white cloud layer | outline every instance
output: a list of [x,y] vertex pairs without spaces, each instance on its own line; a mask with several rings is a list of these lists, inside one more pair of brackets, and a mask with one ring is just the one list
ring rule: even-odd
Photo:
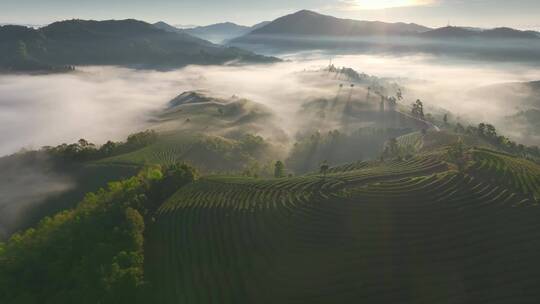
[[[65,142],[74,142],[81,138],[100,144],[108,140],[121,140],[131,133],[147,128],[149,115],[165,106],[167,102],[182,92],[190,90],[204,90],[221,97],[240,96],[262,103],[274,109],[282,119],[281,127],[292,131],[297,124],[294,113],[298,106],[308,98],[336,94],[318,82],[304,82],[297,72],[323,67],[328,64],[328,56],[321,55],[304,58],[294,55],[291,61],[273,65],[238,67],[207,67],[194,66],[167,72],[134,70],[114,67],[82,67],[82,72],[61,75],[23,76],[0,76],[0,155],[12,153],[22,148],[38,148],[44,145],[56,145]],[[476,64],[466,61],[450,61],[434,57],[418,56],[398,57],[364,55],[334,57],[334,63],[339,66],[347,66],[375,76],[416,79],[405,82],[411,92],[407,97],[413,99],[420,98],[428,104],[446,108],[460,115],[490,122],[512,113],[519,107],[510,100],[500,100],[499,96],[469,96],[468,92],[479,87],[500,83],[540,80],[540,72],[537,68],[510,64]]]

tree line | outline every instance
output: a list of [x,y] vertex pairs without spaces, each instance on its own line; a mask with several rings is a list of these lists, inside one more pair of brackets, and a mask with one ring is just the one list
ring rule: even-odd
[[54,147],[48,146],[41,147],[41,150],[56,158],[73,161],[90,161],[109,157],[133,151],[149,145],[157,141],[158,135],[153,129],[140,132],[129,135],[125,142],[118,142],[108,141],[104,144],[98,147],[98,146],[84,139],[80,139],[78,142],[70,144],[65,143]]

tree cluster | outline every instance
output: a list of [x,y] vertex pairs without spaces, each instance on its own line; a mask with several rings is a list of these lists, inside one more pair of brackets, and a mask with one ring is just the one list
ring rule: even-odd
[[287,166],[295,173],[302,173],[319,171],[321,163],[326,162],[332,165],[340,164],[358,161],[364,159],[372,159],[378,157],[389,139],[398,137],[411,132],[411,129],[373,128],[361,128],[351,133],[347,133],[337,130],[330,131],[326,133],[315,132],[309,135],[302,136],[295,144],[286,162]]
[[44,146],[42,150],[57,158],[73,161],[88,161],[100,159],[117,155],[133,151],[149,145],[155,142],[159,136],[154,130],[147,130],[145,131],[129,135],[126,142],[115,142],[109,141],[100,147],[84,139],[80,139],[78,142],[71,144],[64,144],[54,147]]
[[54,216],[43,219],[37,227],[14,235],[4,244],[0,244],[0,303],[80,303],[84,304],[107,303],[150,303],[145,299],[148,283],[144,275],[144,233],[154,212],[164,199],[181,187],[196,180],[197,176],[196,170],[186,165],[177,165],[166,168],[154,167],[143,169],[138,176],[119,182],[110,183],[108,189],[88,194],[75,209],[64,211]]
[[540,158],[540,148],[536,146],[526,146],[522,144],[519,144],[502,135],[499,135],[496,129],[493,125],[485,123],[481,123],[477,126],[469,126],[466,128],[458,123],[454,129],[456,133],[460,133],[465,134],[478,136],[498,148],[506,152],[519,155],[525,157],[529,157],[535,159]]
[[413,102],[412,107],[411,114],[416,118],[424,120],[425,119],[423,103],[418,99],[414,104]]

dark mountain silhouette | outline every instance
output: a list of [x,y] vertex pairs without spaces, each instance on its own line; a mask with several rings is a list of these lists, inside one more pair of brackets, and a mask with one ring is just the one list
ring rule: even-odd
[[230,22],[226,22],[205,26],[201,26],[183,30],[187,33],[196,37],[211,41],[215,43],[222,43],[231,39],[235,38],[240,37],[249,33],[268,24],[270,22],[262,22],[255,25],[251,27],[247,26],[240,25]]
[[194,28],[184,29],[185,32],[196,37],[210,41],[214,43],[222,43],[230,39],[242,36],[248,33],[252,30],[251,27],[240,25],[230,22],[226,22],[204,26],[199,26]]
[[70,70],[72,65],[120,65],[144,68],[154,68],[165,69],[183,66],[189,64],[222,64],[229,61],[254,62],[271,62],[277,59],[257,55],[247,51],[215,45],[209,42],[182,32],[170,32],[159,29],[150,24],[138,20],[102,21],[71,20],[54,23],[37,30],[20,26],[6,26],[0,27],[0,70],[15,71]]
[[201,26],[189,29],[185,29],[185,33],[186,32],[195,36],[202,35],[210,35],[208,34],[217,35],[238,35],[236,36],[242,35],[250,31],[251,27],[240,25],[230,22],[222,23],[214,24],[206,26]]
[[430,30],[430,28],[415,24],[397,23],[387,23],[375,21],[360,21],[333,17],[306,10],[304,10],[279,18],[268,24],[251,32],[249,35],[266,35],[270,34],[274,35],[278,34],[295,35],[341,36],[381,35],[382,34],[392,35],[401,34],[408,34],[424,32]]
[[158,28],[169,32],[182,33],[186,33],[193,36],[216,43],[222,43],[234,38],[236,38],[247,34],[254,30],[262,27],[270,23],[269,21],[259,23],[251,27],[240,25],[230,22],[219,23],[206,26],[200,26],[189,28],[178,28],[162,21],[152,24]]
[[178,33],[183,31],[183,30],[177,27],[171,25],[165,22],[161,21],[154,23],[153,26],[159,29],[165,30],[165,31],[169,32]]
[[260,53],[267,54],[276,54],[299,51],[312,50],[322,50],[328,52],[344,54],[372,53],[409,54],[425,53],[481,60],[540,62],[540,33],[531,31],[522,31],[509,28],[481,29],[451,26],[434,29],[415,24],[399,23],[389,23],[373,21],[359,21],[347,19],[341,19],[310,11],[304,10],[277,19],[272,22],[241,37],[232,40],[227,44]]
[[258,23],[252,26],[251,29],[253,31],[263,27],[271,23],[271,21],[265,21]]
[[482,30],[460,27],[449,26],[447,27],[440,28],[425,32],[420,34],[421,37],[430,38],[435,38],[444,39],[451,38],[464,39],[469,38],[492,39],[540,39],[539,33],[532,31],[522,31],[510,28],[503,27],[499,28]]

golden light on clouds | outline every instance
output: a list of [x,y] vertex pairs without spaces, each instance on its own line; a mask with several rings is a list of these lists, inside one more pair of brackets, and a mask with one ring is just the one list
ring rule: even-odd
[[390,8],[401,7],[417,6],[428,5],[432,4],[436,2],[435,0],[346,0],[341,2],[349,9],[373,10]]

